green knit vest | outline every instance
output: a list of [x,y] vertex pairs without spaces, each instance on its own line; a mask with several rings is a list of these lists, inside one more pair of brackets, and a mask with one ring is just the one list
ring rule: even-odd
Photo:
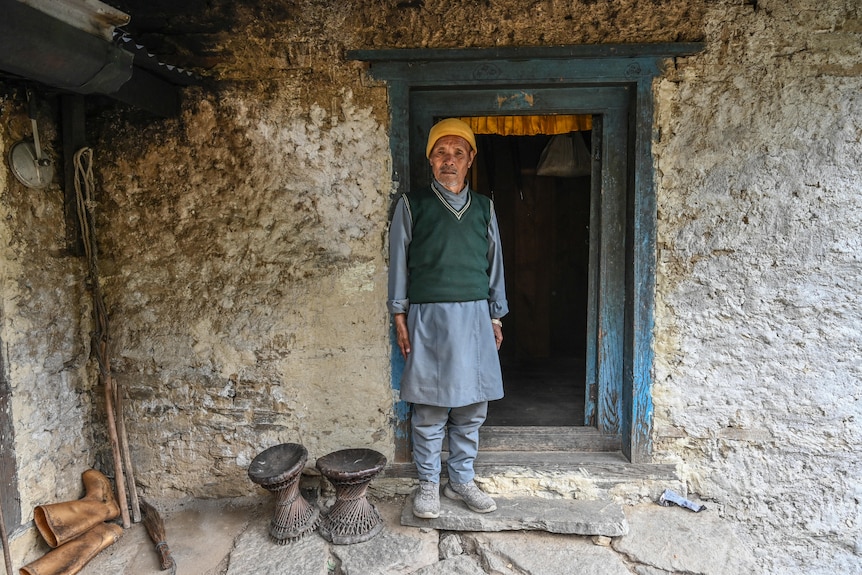
[[431,303],[485,300],[489,297],[488,227],[491,219],[491,200],[484,196],[470,192],[470,197],[461,212],[457,212],[430,187],[406,195],[412,221],[412,237],[408,254],[408,269],[409,275],[408,296],[410,303]]

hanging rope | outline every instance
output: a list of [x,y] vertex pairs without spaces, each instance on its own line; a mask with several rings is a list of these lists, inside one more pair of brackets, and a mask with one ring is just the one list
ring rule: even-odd
[[93,199],[94,181],[92,163],[92,148],[85,147],[78,150],[74,155],[75,176],[74,180],[78,218],[88,266],[88,279],[92,293],[95,330],[93,335],[95,355],[99,365],[101,382],[105,390],[107,424],[113,454],[118,500],[124,528],[130,528],[129,508],[127,504],[125,475],[128,475],[129,482],[128,489],[132,506],[133,518],[136,523],[141,519],[123,416],[122,396],[112,376],[108,351],[109,333],[108,316],[100,283],[97,261],[97,245],[95,237],[95,203]]

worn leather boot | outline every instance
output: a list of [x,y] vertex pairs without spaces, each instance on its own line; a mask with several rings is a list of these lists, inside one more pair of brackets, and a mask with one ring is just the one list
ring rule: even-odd
[[79,573],[89,561],[104,549],[117,541],[123,533],[123,528],[117,524],[109,523],[100,523],[78,537],[50,551],[40,558],[20,568],[20,575],[73,575]]
[[100,523],[116,518],[121,513],[113,492],[112,485],[106,476],[94,469],[90,469],[81,474],[86,495],[79,500],[34,507],[34,521],[39,531],[50,547],[55,548],[77,537]]

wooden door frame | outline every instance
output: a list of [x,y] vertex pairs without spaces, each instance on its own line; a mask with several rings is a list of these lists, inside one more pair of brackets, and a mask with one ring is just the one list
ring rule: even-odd
[[[602,221],[603,233],[610,234],[617,230],[627,238],[620,253],[599,255],[622,258],[624,272],[621,277],[615,264],[604,269],[615,270],[613,278],[598,279],[599,285],[622,281],[625,287],[610,294],[623,311],[607,325],[597,316],[597,353],[620,358],[612,376],[621,378],[618,397],[611,399],[619,406],[616,428],[606,430],[618,433],[623,454],[633,463],[650,462],[652,453],[653,409],[651,391],[653,361],[652,339],[654,304],[656,241],[656,208],[651,147],[653,139],[653,82],[672,58],[694,54],[702,50],[702,43],[587,45],[540,48],[486,48],[450,50],[363,50],[348,52],[348,58],[369,62],[369,75],[387,83],[390,107],[390,141],[396,194],[405,190],[411,181],[410,142],[425,142],[428,128],[412,116],[411,100],[424,91],[458,92],[472,90],[501,90],[499,114],[530,109],[541,115],[546,108],[535,106],[534,91],[622,87],[631,95],[626,125],[628,146],[623,155],[625,220]],[[409,409],[401,403],[395,407],[396,460],[409,461]],[[393,345],[392,384],[397,388],[402,365]]]
[[[595,178],[600,182],[599,193],[592,194],[596,209],[592,211],[590,229],[598,232],[590,245],[590,303],[588,316],[586,387],[591,390],[586,400],[586,413],[572,415],[583,421],[593,420],[596,428],[603,434],[621,439],[621,400],[623,396],[623,353],[622,344],[625,292],[626,206],[629,123],[632,96],[629,85],[609,86],[537,86],[532,88],[486,87],[456,90],[413,90],[410,99],[410,122],[418,133],[427,134],[435,121],[448,116],[467,117],[494,114],[592,114],[599,119],[599,131],[608,133],[600,138],[602,145],[596,151]],[[411,190],[425,185],[431,176],[425,156],[425,139],[410,141]],[[593,277],[593,270],[600,272]]]

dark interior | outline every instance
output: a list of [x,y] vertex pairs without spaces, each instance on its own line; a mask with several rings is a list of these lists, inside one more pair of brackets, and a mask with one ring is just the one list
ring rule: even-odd
[[[500,352],[504,380],[505,398],[490,404],[486,426],[584,426],[586,332],[589,255],[590,176],[570,177],[537,176],[536,171],[543,150],[550,141],[551,136],[513,136],[479,135],[477,139],[478,154],[471,177],[478,191],[493,197],[502,237],[510,314],[504,320],[504,342]],[[579,132],[585,143],[590,144],[590,132]]]

